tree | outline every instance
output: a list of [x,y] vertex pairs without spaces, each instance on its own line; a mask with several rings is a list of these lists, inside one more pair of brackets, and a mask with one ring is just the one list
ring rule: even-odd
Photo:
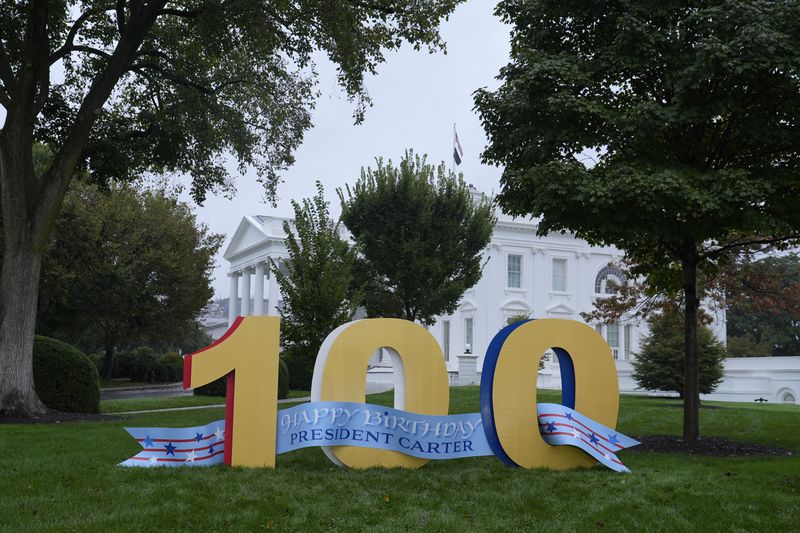
[[781,256],[765,257],[755,260],[749,255],[741,257],[725,274],[724,283],[727,302],[728,351],[730,356],[742,357],[747,356],[800,355],[800,258],[795,253]]
[[351,320],[359,304],[361,297],[353,278],[353,267],[356,258],[355,251],[341,235],[340,224],[331,219],[322,184],[317,182],[317,194],[314,198],[303,200],[302,205],[293,201],[294,216],[294,228],[284,221],[285,241],[289,257],[286,262],[279,264],[272,260],[271,271],[276,277],[283,301],[281,332],[281,341],[292,387],[302,389],[310,388],[316,356],[324,340],[333,329]]
[[[684,351],[683,318],[680,309],[673,308],[653,317],[650,323],[650,335],[644,339],[641,351],[633,361],[634,371],[633,376],[640,388],[648,390],[656,390],[676,392],[682,397],[684,393],[684,376],[683,367]],[[698,330],[699,392],[705,394],[712,393],[723,378],[723,361],[726,355],[725,348],[707,326],[700,326]]]
[[397,317],[432,325],[436,315],[453,312],[462,295],[480,279],[482,267],[481,252],[489,242],[495,220],[490,202],[474,205],[469,189],[461,177],[447,171],[444,162],[437,167],[427,164],[425,156],[421,157],[408,150],[398,167],[377,158],[377,169],[362,169],[360,178],[353,188],[338,191],[342,205],[342,220],[352,234],[362,255],[358,272],[366,284],[365,305],[369,316]]
[[[0,134],[0,207],[5,235],[0,297],[0,412],[28,415],[45,410],[34,393],[31,360],[41,259],[64,197],[77,170],[86,169],[95,181],[123,180],[149,172],[183,172],[192,176],[192,196],[201,202],[209,191],[232,190],[224,159],[232,155],[241,171],[253,167],[273,200],[279,172],[293,162],[292,155],[310,124],[316,74],[311,55],[320,50],[337,65],[339,81],[356,104],[356,119],[360,119],[369,100],[364,86],[365,74],[374,74],[387,49],[396,49],[406,42],[436,50],[444,46],[438,34],[438,22],[449,15],[461,0],[300,0],[289,2],[266,0],[119,0],[108,4],[94,1],[0,0],[0,105],[6,113]],[[36,173],[31,156],[38,142],[50,147],[54,155],[46,169]]]
[[205,226],[198,226],[189,206],[161,191],[139,191],[129,186],[113,186],[105,193],[92,185],[76,183],[67,195],[44,258],[37,325],[40,333],[61,338],[80,345],[95,344],[105,349],[104,378],[111,378],[116,348],[122,344],[132,347],[146,342],[177,345],[196,328],[195,319],[213,293],[210,283],[215,256],[224,236],[208,233]]
[[490,140],[482,160],[504,166],[499,204],[509,214],[541,217],[539,233],[568,230],[593,244],[611,244],[622,249],[656,290],[679,291],[684,298],[685,325],[684,438],[691,441],[699,438],[699,384],[697,340],[698,272],[711,275],[731,249],[758,244],[771,244],[800,236],[800,212],[793,206],[800,195],[800,91],[797,83],[800,67],[800,5],[796,2],[754,2],[734,0],[711,2],[586,2],[542,0],[507,0],[500,3],[495,13],[512,26],[511,62],[499,72],[502,85],[495,91],[477,90],[474,101]]

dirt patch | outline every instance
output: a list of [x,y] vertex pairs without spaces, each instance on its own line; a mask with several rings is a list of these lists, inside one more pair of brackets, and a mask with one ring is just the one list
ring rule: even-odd
[[46,413],[30,417],[23,417],[9,416],[0,414],[0,424],[49,424],[65,422],[73,422],[94,421],[103,422],[121,420],[120,416],[96,413],[65,413],[54,411],[50,411]]
[[686,442],[680,436],[663,435],[648,435],[632,437],[641,442],[640,445],[630,448],[631,451],[650,451],[662,453],[674,453],[720,457],[778,456],[788,456],[793,455],[793,451],[785,448],[768,446],[757,444],[733,441],[720,437],[708,437],[702,438],[695,442]]

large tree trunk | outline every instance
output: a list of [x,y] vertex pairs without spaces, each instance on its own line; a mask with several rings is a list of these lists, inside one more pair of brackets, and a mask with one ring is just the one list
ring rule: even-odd
[[33,344],[36,320],[39,275],[41,259],[35,252],[31,241],[23,242],[18,246],[10,246],[6,243],[2,272],[0,276],[0,344],[0,412],[17,416],[30,416],[47,410],[37,397],[34,387],[32,357]]
[[685,297],[684,308],[685,343],[684,376],[684,388],[683,397],[684,405],[683,438],[687,441],[697,441],[699,437],[699,409],[700,405],[699,390],[699,364],[697,339],[699,303],[697,293],[697,251],[695,245],[692,241],[688,255],[682,260],[683,280],[683,285]]

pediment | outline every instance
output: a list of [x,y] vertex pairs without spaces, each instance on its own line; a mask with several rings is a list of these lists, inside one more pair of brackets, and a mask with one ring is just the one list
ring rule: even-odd
[[229,260],[239,252],[252,247],[267,240],[268,236],[264,231],[260,223],[253,217],[249,216],[245,216],[240,223],[223,255],[226,260]]
[[561,303],[550,307],[546,309],[547,315],[550,316],[573,316],[575,313],[575,309],[565,304]]
[[516,314],[531,314],[531,308],[529,304],[522,300],[518,299],[513,299],[504,303],[501,308],[504,312]]

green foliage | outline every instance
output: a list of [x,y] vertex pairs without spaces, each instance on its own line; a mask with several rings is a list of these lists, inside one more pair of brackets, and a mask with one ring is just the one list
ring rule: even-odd
[[278,393],[278,399],[285,399],[289,397],[290,376],[288,367],[286,363],[283,359],[279,359],[279,370]]
[[[798,176],[800,133],[793,125],[800,117],[800,94],[796,81],[800,66],[800,4],[793,2],[757,2],[730,0],[723,2],[605,2],[590,6],[577,1],[509,0],[499,3],[497,13],[512,26],[511,62],[499,74],[504,84],[494,92],[483,89],[476,92],[476,105],[491,140],[483,159],[504,166],[500,203],[511,214],[541,216],[540,231],[571,230],[592,242],[618,245],[646,269],[664,269],[680,258],[678,248],[690,243],[715,245],[742,236],[790,233],[800,227],[800,213],[791,206],[800,193]],[[578,156],[586,150],[598,150],[595,156]]]
[[37,336],[34,341],[33,362],[34,379],[36,392],[40,399],[48,408],[64,412],[78,412],[95,413],[99,411],[99,380],[97,370],[90,359],[74,347],[55,339],[41,336]]
[[[673,311],[667,311],[653,318],[650,323],[650,335],[643,339],[641,351],[633,361],[634,371],[633,377],[641,389],[677,392],[682,396],[684,389],[684,323],[681,315]],[[713,392],[723,377],[723,361],[726,356],[725,348],[708,327],[702,325],[698,330],[698,341],[700,382],[700,393],[707,394]]]
[[[145,172],[179,172],[193,177],[191,195],[201,202],[208,191],[232,188],[222,154],[232,155],[242,168],[253,167],[272,196],[281,171],[293,162],[293,153],[311,124],[317,74],[312,56],[319,51],[334,63],[346,95],[357,102],[356,115],[359,119],[369,101],[363,81],[384,59],[385,50],[397,49],[405,42],[435,50],[444,47],[438,33],[438,22],[451,13],[460,0],[394,0],[374,3],[303,0],[299,2],[192,0],[175,5],[161,0],[142,5],[129,1],[118,2],[116,12],[89,0],[82,1],[51,3],[41,33],[51,53],[26,57],[26,46],[35,46],[34,37],[25,33],[27,17],[36,18],[36,10],[27,2],[3,1],[0,32],[3,36],[0,104],[15,112],[25,104],[19,93],[30,80],[46,74],[51,62],[62,56],[64,68],[44,86],[31,88],[43,105],[36,107],[34,138],[59,150],[77,129],[87,148],[77,147],[91,167],[93,179],[104,182],[133,178]],[[48,172],[64,163],[57,158]],[[23,76],[23,72],[37,72],[36,76]],[[90,131],[81,123],[89,119]]]
[[[162,191],[141,191],[125,186],[115,186],[104,192],[91,185],[76,183],[66,198],[43,263],[37,330],[55,337],[72,340],[89,349],[106,351],[106,367],[113,369],[113,352],[119,345],[166,344],[175,345],[198,334],[195,318],[212,295],[210,283],[214,255],[223,241],[221,235],[209,234],[205,225],[198,225],[190,207]],[[103,374],[111,377],[111,370]]]
[[183,380],[183,358],[178,352],[170,352],[163,355],[162,364],[166,366],[168,371],[168,382],[178,382]]
[[511,325],[523,321],[530,319],[530,315],[526,313],[519,313],[521,314],[516,314],[508,317],[506,321],[506,325]]
[[[41,257],[73,177],[84,173],[99,184],[131,180],[146,174],[176,173],[192,177],[190,195],[200,204],[208,193],[233,191],[232,177],[224,162],[234,158],[240,175],[251,169],[264,186],[266,197],[274,202],[279,173],[293,163],[293,154],[311,123],[311,113],[317,94],[315,56],[329,58],[348,97],[356,102],[355,118],[360,120],[369,101],[364,82],[385,59],[385,50],[397,50],[405,43],[432,51],[444,48],[437,26],[463,0],[295,1],[252,0],[116,1],[110,6],[93,0],[47,1],[3,0],[0,4],[0,162],[1,215],[5,233],[0,306],[0,364],[17,370],[0,379],[0,412],[36,413],[42,409],[33,391],[31,358]],[[36,146],[46,146],[52,156],[46,165],[34,165]],[[147,225],[130,227],[156,238],[157,232]],[[106,352],[110,363],[113,348]]]
[[361,292],[354,282],[353,267],[356,257],[355,252],[341,234],[339,224],[331,219],[322,184],[317,182],[317,194],[314,198],[303,200],[302,205],[292,201],[295,215],[293,227],[284,222],[285,240],[289,257],[287,261],[279,265],[273,261],[271,267],[281,292],[283,303],[281,327],[281,339],[283,354],[292,380],[291,385],[293,389],[310,389],[315,359],[322,342],[333,329],[351,320],[359,304]]
[[342,205],[342,220],[353,235],[362,256],[357,273],[366,284],[365,305],[369,316],[397,317],[429,324],[434,322],[435,316],[453,312],[463,293],[479,281],[482,269],[481,252],[489,242],[495,220],[490,203],[474,204],[470,191],[462,177],[447,171],[444,162],[437,167],[427,164],[426,156],[421,157],[409,149],[397,167],[378,158],[376,169],[362,169],[360,177],[353,188],[338,191]]
[[800,355],[800,256],[795,254],[765,257],[755,261],[741,260],[735,264],[735,272],[726,283],[728,345],[729,355],[738,357]]
[[697,384],[697,271],[712,276],[733,250],[755,243],[770,244],[800,237],[800,211],[795,206],[800,194],[800,130],[794,126],[800,119],[800,3],[729,0],[714,2],[584,2],[556,0],[503,0],[495,12],[512,27],[510,63],[500,71],[501,86],[497,90],[479,89],[474,100],[490,142],[482,155],[484,162],[504,167],[499,203],[507,213],[540,218],[538,233],[569,231],[593,244],[615,245],[625,251],[635,274],[646,274],[650,292],[683,293],[687,319],[686,344],[685,438],[692,440],[699,437],[699,394]]

